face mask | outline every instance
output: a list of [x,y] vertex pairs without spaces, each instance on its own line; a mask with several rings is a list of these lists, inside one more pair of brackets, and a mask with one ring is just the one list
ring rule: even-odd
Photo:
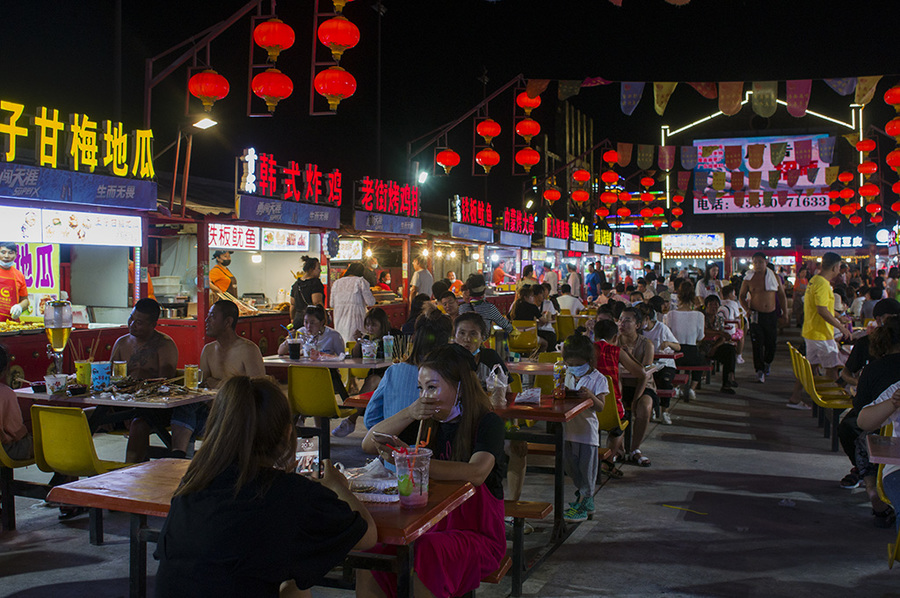
[[4,269],[9,269],[15,265],[15,261],[0,261],[0,266]]
[[591,366],[587,363],[579,366],[569,366],[567,369],[568,373],[570,373],[577,378],[581,378],[589,372]]
[[436,420],[442,423],[446,423],[455,419],[461,415],[461,409],[459,396],[460,386],[461,383],[458,383],[457,393],[457,397],[456,401],[449,414],[447,418],[442,420]]
[[480,352],[481,348],[480,345],[472,354],[473,356],[477,356]]
[[222,260],[222,265],[227,267],[228,266],[231,264],[231,259],[224,259],[226,260]]

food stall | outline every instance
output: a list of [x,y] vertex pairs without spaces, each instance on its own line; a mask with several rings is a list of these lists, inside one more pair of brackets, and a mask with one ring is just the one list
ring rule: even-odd
[[731,269],[722,274],[726,277],[733,273],[739,274],[743,271],[748,270],[752,267],[752,255],[760,251],[766,254],[769,262],[773,264],[778,272],[783,269],[784,273],[792,283],[801,262],[801,252],[795,245],[795,238],[788,236],[757,237],[753,236],[743,236],[733,238],[727,261]]
[[537,276],[541,274],[544,268],[543,264],[548,263],[559,272],[561,284],[566,280],[567,272],[564,264],[573,263],[564,259],[569,249],[569,242],[571,231],[569,222],[565,220],[560,220],[548,214],[544,219],[542,230],[543,234],[543,251],[536,249],[531,250],[527,256],[523,256],[523,267],[529,263],[533,265]]
[[[96,120],[85,114],[60,115],[59,110],[4,101],[0,121],[0,145],[5,154],[0,162],[0,240],[17,244],[18,250],[15,266],[25,277],[29,303],[18,324],[5,322],[0,330],[12,361],[10,381],[16,387],[21,379],[38,380],[55,369],[47,353],[47,341],[43,328],[44,306],[50,301],[66,297],[72,302],[74,327],[64,354],[63,370],[73,372],[71,347],[93,348],[94,360],[108,359],[115,340],[126,332],[125,326],[132,303],[146,291],[146,269],[141,251],[146,231],[146,213],[157,206],[157,189],[152,159],[151,130],[138,130],[127,133],[122,123]],[[136,270],[140,282],[136,286],[128,281]]]
[[593,231],[592,238],[592,253],[588,260],[593,262],[597,271],[603,273],[607,281],[614,280],[613,273],[615,269],[614,257],[612,254],[612,250],[614,239],[613,231],[607,228],[598,225]]
[[803,249],[801,253],[798,269],[805,263],[820,261],[822,256],[829,251],[839,254],[844,261],[851,265],[857,265],[863,268],[867,267],[871,269],[877,267],[873,259],[876,248],[860,234],[839,234],[835,232],[829,233],[814,236],[804,239]]
[[662,258],[663,262],[662,266],[665,273],[673,269],[694,268],[704,271],[708,263],[718,263],[724,276],[724,263],[726,256],[724,240],[724,233],[690,233],[688,234],[671,234],[661,235]]
[[434,281],[446,278],[448,273],[452,271],[458,280],[464,282],[470,274],[482,271],[481,264],[487,262],[486,253],[487,245],[494,242],[493,211],[491,204],[474,198],[456,195],[449,200],[449,238],[441,236],[434,238],[432,242],[434,252],[432,258]]
[[626,276],[630,274],[635,284],[637,280],[642,274],[644,261],[640,254],[640,244],[641,240],[640,236],[634,234],[616,231],[614,235],[615,244],[612,250],[613,254],[617,256],[615,260],[615,283],[624,282]]
[[[209,215],[190,221],[169,217],[153,217],[150,252],[157,263],[160,276],[153,281],[161,304],[176,312],[160,321],[159,329],[173,337],[179,348],[179,365],[197,362],[205,342],[205,318],[211,303],[222,298],[236,301],[241,315],[236,330],[239,335],[256,343],[264,355],[274,353],[285,336],[285,328],[290,322],[289,307],[291,286],[301,271],[301,256],[307,255],[325,260],[323,233],[340,226],[340,207],[342,195],[340,171],[322,172],[317,164],[307,164],[302,168],[292,161],[281,167],[274,156],[248,147],[237,160],[235,204],[230,215]],[[213,256],[216,251],[231,251],[229,269],[237,280],[237,297],[210,290],[209,272],[216,262]]]
[[499,266],[509,274],[520,273],[523,261],[523,254],[530,256],[534,229],[534,218],[520,209],[506,207],[504,212],[499,233],[499,243],[485,247],[484,273],[485,279],[488,283],[489,294],[488,299],[504,314],[508,312],[515,297],[515,279],[509,278],[498,284],[493,284],[493,271]]
[[[411,259],[414,253],[411,247],[411,239],[422,235],[421,207],[418,187],[401,184],[395,181],[376,179],[365,177],[356,183],[354,198],[353,231],[345,229],[340,240],[362,239],[363,258],[374,256],[379,260],[379,273],[383,270],[390,270],[393,293],[375,293],[379,306],[385,310],[393,327],[400,328],[407,319],[409,283],[412,273]],[[349,262],[344,262],[329,270],[329,276],[333,279],[343,272]]]

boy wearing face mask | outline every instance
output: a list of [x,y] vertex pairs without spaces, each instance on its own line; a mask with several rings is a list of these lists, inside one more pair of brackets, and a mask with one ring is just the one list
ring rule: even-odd
[[235,277],[228,268],[231,263],[231,252],[218,250],[213,253],[213,257],[216,261],[216,265],[211,268],[209,275],[210,289],[213,291],[226,292],[237,298],[238,293],[237,288],[237,282]]
[[17,320],[29,305],[28,295],[24,275],[14,266],[18,250],[16,244],[12,242],[0,243],[0,321]]

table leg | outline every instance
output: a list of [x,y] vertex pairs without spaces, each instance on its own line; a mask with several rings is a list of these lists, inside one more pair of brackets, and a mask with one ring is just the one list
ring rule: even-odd
[[130,525],[130,561],[129,594],[131,598],[145,598],[146,594],[147,568],[146,560],[147,556],[146,540],[142,537],[142,532],[147,526],[147,515],[132,514]]
[[103,545],[103,512],[102,508],[92,508],[89,509],[89,540],[92,545]]
[[397,594],[398,598],[413,598],[414,594],[413,576],[414,558],[414,544],[398,546],[397,557]]
[[319,451],[320,461],[324,461],[326,459],[330,459],[330,419],[325,417],[316,417],[315,420],[320,430],[319,437]]
[[554,523],[551,541],[561,543],[566,537],[566,524],[563,517],[565,505],[564,500],[565,479],[564,462],[564,435],[563,426],[560,424],[551,425],[548,421],[548,432],[552,430],[554,437],[555,450],[554,465],[555,469],[554,474]]

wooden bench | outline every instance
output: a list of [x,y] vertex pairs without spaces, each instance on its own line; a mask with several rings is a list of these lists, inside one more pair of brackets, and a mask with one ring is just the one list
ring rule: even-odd
[[[486,577],[482,578],[481,583],[487,583],[496,584],[500,583],[512,566],[512,559],[507,555],[502,559],[498,568]],[[476,590],[473,590],[463,595],[461,598],[474,598],[476,594]]]
[[555,456],[556,453],[554,444],[549,444],[533,443],[529,442],[527,445],[527,452],[529,455],[548,456]]
[[677,366],[677,370],[685,372],[706,372],[706,384],[711,384],[711,375],[714,369],[712,363],[706,365],[688,366]]
[[511,596],[516,597],[521,596],[523,583],[528,576],[530,570],[526,568],[524,560],[524,524],[526,519],[541,520],[549,516],[553,510],[552,503],[528,501],[508,501],[504,502],[505,516],[513,518],[513,524],[512,589]]

